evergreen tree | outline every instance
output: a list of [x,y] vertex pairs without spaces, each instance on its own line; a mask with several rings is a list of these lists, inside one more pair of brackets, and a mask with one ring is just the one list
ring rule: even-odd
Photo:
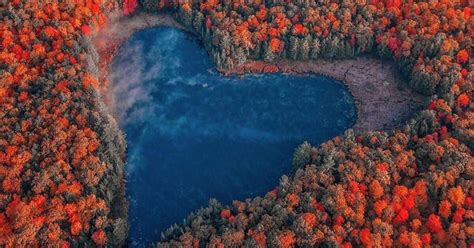
[[269,62],[273,62],[276,57],[276,56],[272,51],[269,46],[267,42],[264,46],[264,52],[263,57],[264,61]]
[[296,37],[295,36],[291,36],[289,39],[289,45],[288,54],[291,59],[295,60],[298,58],[299,48],[299,39]]
[[250,56],[253,58],[257,59],[261,59],[262,53],[262,42],[257,42],[254,48],[250,52]]
[[324,39],[321,45],[321,56],[325,58],[334,58],[336,55],[336,51],[333,38],[332,37],[332,36],[327,37],[329,38]]
[[356,54],[373,51],[372,50],[374,44],[373,33],[369,28],[364,27],[356,28],[356,36],[355,34],[356,40],[356,50],[355,52]]
[[400,69],[401,74],[407,77],[409,77],[412,71],[412,69],[416,62],[412,57],[401,57],[397,62],[397,64]]
[[177,14],[178,19],[184,26],[189,27],[192,25],[193,21],[193,12],[191,11],[185,11],[181,8],[180,8],[178,13]]
[[247,59],[247,54],[245,50],[241,47],[237,47],[239,48],[236,48],[234,53],[231,54],[234,54],[234,59],[233,59],[236,65],[241,65],[245,63]]
[[228,31],[224,31],[221,33],[221,37],[219,45],[220,48],[225,51],[230,51],[230,49],[232,45],[232,37],[229,33]]
[[222,68],[223,66],[223,64],[221,58],[220,53],[214,49],[211,52],[213,59],[214,62],[217,68]]
[[198,11],[195,11],[195,13],[193,21],[193,29],[200,34],[202,33],[203,29],[204,17],[202,13]]
[[424,67],[420,66],[413,70],[409,83],[409,86],[413,88],[415,90],[422,94],[430,95],[435,93],[435,90],[440,80],[439,74],[436,74],[430,73],[424,70]]
[[159,0],[140,0],[140,3],[143,8],[147,11],[153,12],[157,11],[158,7]]
[[406,132],[411,134],[414,135],[424,136],[428,134],[432,134],[439,126],[439,124],[437,124],[435,112],[433,111],[428,110],[424,110],[417,114],[415,118],[411,119],[409,123],[406,125],[405,130]]
[[312,39],[310,35],[307,35],[301,42],[301,47],[300,49],[298,58],[301,60],[308,60],[310,56],[310,50],[311,50],[310,46]]
[[346,42],[339,37],[337,36],[333,36],[333,38],[331,42],[331,46],[335,53],[334,57],[339,58],[344,58],[348,56],[346,53]]
[[321,50],[321,46],[320,42],[318,38],[314,38],[311,43],[310,46],[310,58],[313,59],[318,59],[320,55]]
[[295,152],[293,156],[293,165],[294,169],[301,168],[311,162],[311,152],[312,148],[311,144],[306,141],[298,147],[295,151]]
[[353,57],[354,55],[354,49],[350,44],[350,43],[346,41],[346,42],[343,43],[345,48],[344,57]]

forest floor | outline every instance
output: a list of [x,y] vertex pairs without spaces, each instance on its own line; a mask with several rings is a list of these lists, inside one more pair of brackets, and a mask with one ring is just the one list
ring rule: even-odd
[[[243,65],[230,70],[220,71],[226,75],[240,75],[248,73],[271,73],[278,72],[303,74],[313,73],[330,77],[343,82],[352,95],[357,109],[357,119],[353,128],[355,132],[383,130],[388,131],[394,128],[402,128],[405,122],[417,111],[421,109],[428,99],[424,96],[411,90],[392,62],[379,59],[373,56],[364,56],[352,59],[338,59],[330,60],[324,59],[305,61],[298,61],[283,59],[268,63],[261,61],[249,61]],[[93,37],[93,42],[100,58],[100,82],[106,82],[108,66],[120,45],[124,42],[136,31],[152,27],[163,26],[170,26],[185,30],[183,26],[176,22],[170,14],[151,14],[141,12],[125,18],[118,13],[116,18],[112,18],[106,27]],[[108,84],[104,83],[103,93],[107,88]]]

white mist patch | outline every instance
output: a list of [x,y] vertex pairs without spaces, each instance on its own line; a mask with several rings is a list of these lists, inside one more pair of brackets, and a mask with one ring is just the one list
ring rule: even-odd
[[114,64],[118,64],[118,66],[111,65],[114,70],[109,70],[110,87],[109,92],[111,100],[111,108],[115,116],[117,116],[121,125],[124,126],[131,121],[142,121],[153,116],[156,111],[156,104],[150,104],[153,100],[151,93],[157,90],[158,85],[152,82],[159,80],[163,72],[163,68],[167,68],[171,67],[176,68],[181,66],[180,58],[172,56],[176,49],[175,45],[179,39],[179,31],[168,32],[168,33],[159,39],[152,41],[145,49],[143,41],[133,39],[120,48],[118,55],[114,60]]
[[[144,83],[144,76],[143,69],[145,65],[145,62],[140,54],[142,53],[142,44],[137,44],[132,47],[128,47],[121,52],[119,63],[126,63],[126,66],[121,66],[119,70],[112,70],[109,72],[110,86],[109,90],[111,98],[111,105],[113,112],[118,118],[121,124],[126,124],[130,118],[136,117],[136,114],[130,113],[131,108],[139,103],[143,104],[148,102],[152,99],[149,94],[150,90]],[[122,61],[125,57],[127,61]]]

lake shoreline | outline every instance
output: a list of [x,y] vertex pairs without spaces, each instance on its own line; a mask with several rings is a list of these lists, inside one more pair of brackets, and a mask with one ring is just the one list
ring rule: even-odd
[[407,83],[398,72],[398,70],[392,62],[379,59],[372,56],[368,55],[349,59],[323,59],[303,61],[298,61],[287,59],[280,59],[273,62],[255,61],[249,61],[242,65],[229,70],[220,70],[225,75],[244,75],[250,73],[269,73],[314,74],[328,77],[341,82],[347,87],[354,100],[356,106],[357,118],[356,122],[352,128],[357,133],[368,131],[389,131],[395,128],[402,128],[406,121],[410,119],[415,112],[423,107],[426,97],[415,92],[409,88]]
[[[249,61],[242,65],[229,70],[217,70],[223,75],[243,75],[251,73],[283,73],[306,74],[312,73],[332,78],[344,83],[353,97],[356,107],[357,117],[353,128],[356,133],[367,131],[387,131],[397,128],[403,128],[404,123],[418,110],[422,108],[426,101],[425,97],[411,90],[392,62],[379,59],[372,56],[362,56],[357,58],[332,60],[326,59],[303,61],[297,61],[286,59],[280,59],[269,63],[261,61]],[[148,28],[162,26],[174,27],[189,32],[185,27],[176,22],[170,14],[137,13],[132,16],[124,16],[118,12],[111,15],[109,24],[91,39],[99,56],[99,79],[101,83],[101,92],[106,103],[110,104],[110,100],[107,94],[108,84],[108,66],[123,42],[127,40],[131,35],[137,31]]]

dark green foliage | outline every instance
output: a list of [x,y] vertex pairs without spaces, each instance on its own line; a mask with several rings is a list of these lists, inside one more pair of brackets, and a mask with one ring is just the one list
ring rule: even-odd
[[154,12],[152,11],[157,11],[158,9],[159,0],[140,0],[140,5],[147,11]]
[[311,152],[312,148],[311,144],[305,141],[305,142],[296,149],[293,156],[293,167],[296,168],[301,168],[310,163],[311,161]]
[[436,118],[434,111],[424,110],[423,110],[414,118],[407,124],[405,129],[407,133],[411,133],[413,135],[426,136],[424,135],[430,134],[434,132],[435,128],[439,128],[437,123]]

